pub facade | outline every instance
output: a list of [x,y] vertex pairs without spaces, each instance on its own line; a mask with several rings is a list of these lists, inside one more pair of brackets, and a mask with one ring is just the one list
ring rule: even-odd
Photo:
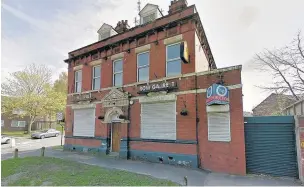
[[120,21],[115,28],[104,23],[98,31],[98,42],[89,45],[69,53],[69,58],[64,61],[68,64],[68,91],[66,111],[65,142],[64,149],[73,151],[96,152],[103,154],[115,155],[125,159],[133,159],[205,169],[213,171],[244,175],[246,173],[243,112],[242,101],[241,66],[236,66],[217,69],[211,50],[195,5],[188,6],[186,0],[175,0],[170,3],[168,15],[163,15],[157,5],[148,4],[139,12],[140,24],[130,29],[127,21]]

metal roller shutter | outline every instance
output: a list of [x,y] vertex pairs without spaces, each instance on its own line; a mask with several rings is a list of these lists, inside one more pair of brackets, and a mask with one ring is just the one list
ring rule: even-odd
[[208,113],[208,140],[211,141],[224,141],[226,142],[231,140],[230,131],[230,113],[228,112],[212,112]]
[[88,108],[84,109],[75,109],[74,112],[74,120],[73,135],[76,136],[94,137],[95,133],[95,109],[93,108]]
[[152,103],[147,103],[141,104],[141,138],[152,139],[165,139],[176,140],[176,105],[175,100],[174,102]]
[[294,116],[264,116],[262,117],[245,117],[245,132],[246,154],[246,165],[248,173],[259,174],[263,174],[281,177],[285,176],[298,178],[298,168],[297,159],[296,142],[295,131]]

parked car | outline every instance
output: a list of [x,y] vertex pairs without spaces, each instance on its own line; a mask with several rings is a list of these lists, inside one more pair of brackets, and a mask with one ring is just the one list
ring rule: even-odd
[[32,138],[36,138],[43,139],[47,137],[57,137],[60,133],[61,132],[54,129],[47,129],[49,130],[45,130],[38,132],[36,132],[31,135]]
[[9,144],[11,140],[11,137],[5,136],[6,135],[1,135],[1,144]]

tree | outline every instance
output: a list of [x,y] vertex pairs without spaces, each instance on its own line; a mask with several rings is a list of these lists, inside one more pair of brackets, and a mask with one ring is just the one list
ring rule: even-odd
[[271,50],[267,49],[259,54],[256,54],[255,58],[256,68],[261,71],[267,72],[272,75],[272,86],[258,86],[265,90],[282,94],[291,93],[295,100],[300,100],[298,94],[304,93],[304,48],[302,38],[300,30],[295,39],[288,45],[282,48]]
[[61,92],[65,94],[67,94],[67,81],[68,79],[67,74],[66,72],[62,72],[59,76],[59,80],[58,78],[54,83],[54,90],[57,92]]
[[49,111],[57,111],[62,110],[65,104],[65,98],[59,93],[52,89],[51,84],[51,70],[43,65],[39,65],[31,64],[21,71],[11,73],[4,83],[1,84],[2,90],[2,94],[9,95],[2,101],[2,108],[9,114],[13,115],[13,111],[17,109],[21,109],[22,113],[17,114],[22,117],[25,116],[29,116],[30,120],[28,127],[28,133],[30,133],[32,125],[38,117],[47,115]]

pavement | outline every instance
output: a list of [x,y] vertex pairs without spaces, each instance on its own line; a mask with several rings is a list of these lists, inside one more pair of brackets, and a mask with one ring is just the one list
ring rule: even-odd
[[[123,170],[141,174],[149,175],[157,178],[170,180],[183,185],[184,183],[184,177],[187,176],[189,186],[214,186],[212,185],[221,186],[300,186],[299,180],[294,179],[290,178],[277,178],[266,176],[255,176],[257,175],[241,176],[230,175],[219,173],[214,173],[199,169],[193,169],[174,166],[162,164],[120,159],[115,158],[107,156],[99,156],[93,155],[89,153],[79,153],[66,151],[54,150],[51,148],[46,148],[45,156],[53,157],[75,161],[86,164],[100,166],[100,167]],[[19,152],[21,157],[32,156],[40,156],[40,149],[36,149],[34,150],[28,150]],[[11,153],[2,153],[1,160],[4,160],[13,157],[12,151]]]
[[[61,144],[61,135],[57,137],[53,137],[42,139],[33,139],[26,137],[14,137],[16,146],[13,148],[11,148],[9,144],[2,144],[1,147],[1,152],[2,154],[6,153],[10,153],[16,148],[18,148],[19,151],[27,151],[32,150],[39,149],[42,147],[47,147],[59,145]],[[64,142],[64,136],[63,138],[63,144]]]

